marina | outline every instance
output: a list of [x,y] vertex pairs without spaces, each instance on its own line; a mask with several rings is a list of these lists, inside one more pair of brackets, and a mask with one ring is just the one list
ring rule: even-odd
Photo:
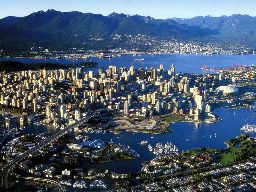
[[255,133],[256,131],[256,126],[255,125],[251,125],[245,124],[247,125],[242,126],[240,130],[241,130],[247,133]]
[[164,145],[160,142],[158,142],[155,147],[156,148],[152,148],[151,144],[150,146],[149,144],[148,147],[149,151],[152,151],[154,155],[170,154],[173,153],[178,152],[178,148],[170,142],[168,142],[165,144]]

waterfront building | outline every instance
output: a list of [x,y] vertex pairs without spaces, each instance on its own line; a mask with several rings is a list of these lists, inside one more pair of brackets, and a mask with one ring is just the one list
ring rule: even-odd
[[171,71],[173,75],[175,72],[175,68],[173,64],[171,66]]
[[164,70],[163,64],[160,64],[160,70]]
[[205,108],[205,112],[208,113],[212,112],[211,111],[211,108],[209,104],[206,104]]
[[89,71],[89,78],[93,78],[94,76],[93,71]]

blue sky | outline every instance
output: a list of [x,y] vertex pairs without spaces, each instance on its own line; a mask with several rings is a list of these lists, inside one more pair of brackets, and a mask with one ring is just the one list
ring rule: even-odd
[[75,11],[86,13],[88,12],[98,14],[107,15],[113,12],[129,14],[138,14],[144,16],[151,16],[157,19],[165,19],[174,17],[183,18],[191,18],[197,16],[204,16],[208,15],[213,16],[220,16],[225,15],[229,16],[233,14],[246,14],[252,16],[256,16],[256,2],[252,0],[181,0],[0,0],[0,18],[3,18],[7,16],[26,16],[30,14],[41,10],[45,11],[49,9],[53,9],[64,12]]

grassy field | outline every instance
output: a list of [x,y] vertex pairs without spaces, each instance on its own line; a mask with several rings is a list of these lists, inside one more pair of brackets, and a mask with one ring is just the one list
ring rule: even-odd
[[177,115],[173,114],[175,115],[167,115],[162,117],[162,120],[168,122],[179,122],[183,121],[184,118],[181,116]]

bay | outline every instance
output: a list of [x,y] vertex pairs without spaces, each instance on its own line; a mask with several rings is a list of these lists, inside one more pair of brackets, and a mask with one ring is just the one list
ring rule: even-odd
[[[177,73],[196,73],[201,74],[205,72],[201,69],[205,63],[207,68],[231,68],[233,63],[236,67],[236,64],[243,65],[247,65],[247,66],[256,64],[256,56],[251,54],[247,55],[203,55],[189,54],[185,55],[173,54],[165,54],[153,55],[145,54],[140,56],[136,55],[135,58],[132,54],[128,54],[120,57],[102,58],[94,57],[90,57],[86,59],[43,59],[21,58],[8,58],[4,57],[0,58],[0,61],[13,60],[22,62],[26,64],[37,63],[50,63],[71,64],[91,61],[98,63],[98,67],[90,68],[86,68],[85,71],[89,71],[91,70],[95,72],[101,67],[104,67],[106,70],[111,64],[118,67],[128,67],[133,66],[138,69],[142,67],[150,69],[152,67],[159,68],[160,64],[163,64],[165,70],[169,70],[172,64],[174,64]],[[145,61],[134,61],[134,59],[140,59],[141,57]]]

